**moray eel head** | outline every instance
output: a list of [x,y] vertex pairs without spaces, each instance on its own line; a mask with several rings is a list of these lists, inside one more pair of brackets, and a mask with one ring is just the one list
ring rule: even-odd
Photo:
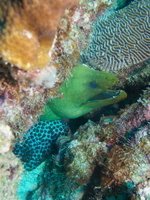
[[111,87],[117,84],[118,80],[113,74],[107,72],[99,71],[92,69],[85,65],[79,65],[73,69],[71,77],[62,85],[61,86],[59,91],[58,92],[64,96],[61,98],[56,97],[56,98],[48,100],[46,105],[45,108],[45,113],[41,117],[42,120],[51,120],[63,118],[76,118],[85,114],[99,107],[100,107],[116,103],[124,99],[127,95],[124,91],[120,90],[110,90]]

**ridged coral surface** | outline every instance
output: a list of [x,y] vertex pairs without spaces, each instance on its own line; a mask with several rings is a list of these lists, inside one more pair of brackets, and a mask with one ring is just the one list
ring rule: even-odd
[[127,6],[117,11],[107,12],[109,13],[105,14],[97,19],[94,25],[92,33],[91,42],[86,53],[83,56],[83,61],[89,64],[93,67],[101,70],[114,71],[129,67],[142,62],[146,60],[150,57],[150,53],[149,49],[150,43],[149,37],[150,33],[149,24],[150,26],[149,18],[149,14],[150,4],[149,0],[144,0],[140,1],[136,0],[132,2]]

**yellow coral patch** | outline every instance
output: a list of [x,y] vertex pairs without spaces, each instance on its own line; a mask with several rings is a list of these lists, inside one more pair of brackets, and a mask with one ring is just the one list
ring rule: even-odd
[[[8,62],[22,69],[26,70],[33,69],[36,67],[37,61],[37,51],[39,44],[36,37],[32,34],[30,32],[24,31],[26,30],[19,32],[21,31],[14,30],[11,34],[6,37],[5,42],[0,46],[2,47],[1,52],[3,59]],[[29,38],[27,35],[27,34],[31,36]]]
[[[27,70],[31,70],[39,68],[45,67],[49,60],[49,51],[54,38],[55,32],[60,19],[62,16],[66,7],[73,5],[78,1],[76,0],[72,1],[68,0],[64,2],[65,1],[59,0],[54,1],[52,0],[44,0],[46,1],[36,0],[29,1],[27,0],[23,0],[23,4],[15,2],[11,5],[9,1],[5,3],[5,7],[9,7],[6,9],[4,9],[5,15],[1,8],[0,16],[3,16],[3,21],[7,21],[6,22],[1,32],[0,47],[0,53],[4,61],[8,62],[15,66],[19,67],[20,69]],[[1,0],[0,1],[0,5],[2,5]]]
[[51,41],[50,36],[45,36],[44,38],[43,36],[40,40],[40,46],[38,50],[38,62],[37,60],[39,68],[41,68],[47,64],[50,58],[49,54],[48,54],[50,50],[50,48],[52,44],[52,39]]

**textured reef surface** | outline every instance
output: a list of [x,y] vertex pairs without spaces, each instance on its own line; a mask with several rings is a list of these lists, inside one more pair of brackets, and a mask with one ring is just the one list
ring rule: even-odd
[[[150,42],[149,38],[150,32],[149,12],[150,6],[149,0],[81,0],[77,1],[49,0],[0,0],[0,133],[0,167],[1,171],[0,178],[1,182],[0,193],[0,199],[5,200],[100,200],[150,200],[150,194],[150,67],[149,63],[150,51]],[[72,78],[74,72],[78,65],[86,64],[90,70],[98,74],[102,71],[111,74],[119,80],[109,85],[110,76],[108,80],[107,92],[92,97],[92,92],[82,91],[82,95],[78,95],[78,89],[82,90],[85,87],[80,87],[81,82]],[[87,111],[84,116],[76,115],[72,109],[76,102],[81,103],[80,99],[85,100],[89,103],[101,99],[103,103],[106,97],[111,99],[111,103],[106,102],[108,106]],[[59,127],[53,126],[54,121],[42,122],[49,127],[46,129],[41,125],[42,121],[36,121],[46,113],[53,104],[55,108],[48,116],[57,117]],[[126,99],[120,102],[112,101],[113,96],[108,93],[111,91],[125,91],[128,95]],[[97,83],[94,78],[89,84],[91,90],[96,91]],[[67,118],[68,115],[77,117],[77,119],[62,119],[68,122],[59,121],[60,118]],[[64,99],[63,104],[57,104],[55,99]],[[79,87],[70,88],[71,83],[70,79],[75,84]],[[72,98],[64,98],[66,94],[71,94]],[[121,93],[114,92],[114,99]],[[65,92],[63,88],[65,84],[69,86]],[[72,132],[68,131],[67,124]],[[17,155],[20,159],[15,156],[12,151]],[[40,126],[36,129],[38,122]],[[70,109],[70,113],[65,113]],[[88,93],[88,99],[85,98]],[[16,144],[16,153],[14,149]]]

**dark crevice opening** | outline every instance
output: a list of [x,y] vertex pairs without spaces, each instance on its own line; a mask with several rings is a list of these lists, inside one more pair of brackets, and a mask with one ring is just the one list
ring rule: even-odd
[[88,183],[85,187],[85,192],[82,198],[82,200],[89,200],[87,199],[97,200],[93,197],[95,197],[96,189],[97,188],[99,187],[100,183],[101,174],[102,166],[101,168],[98,164],[95,168],[95,169],[91,177],[90,178],[89,182]]

